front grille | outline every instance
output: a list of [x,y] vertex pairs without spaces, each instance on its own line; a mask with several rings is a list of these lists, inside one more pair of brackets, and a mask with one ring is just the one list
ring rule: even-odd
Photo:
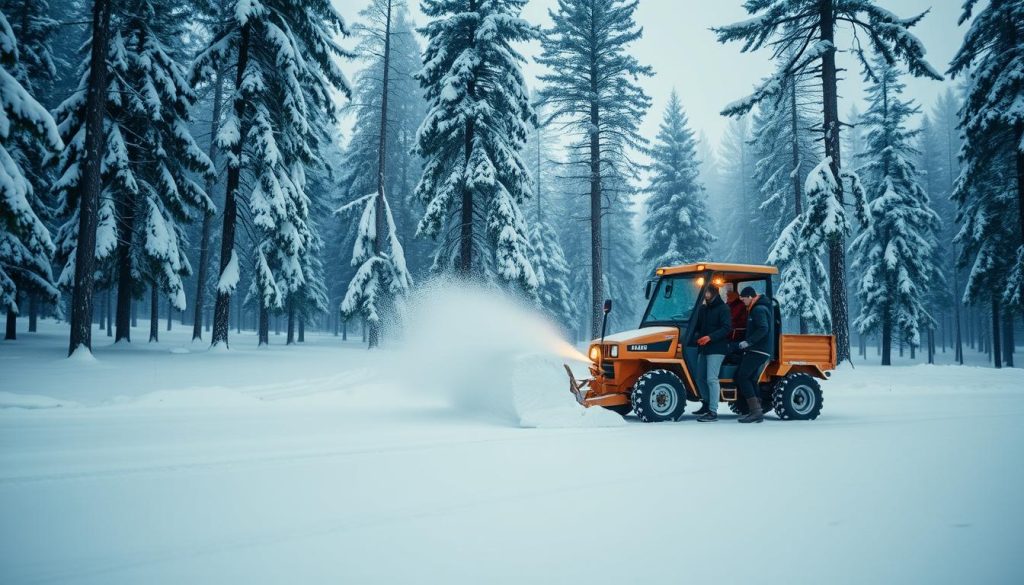
[[602,370],[603,376],[607,379],[614,379],[614,364],[606,361],[602,363]]

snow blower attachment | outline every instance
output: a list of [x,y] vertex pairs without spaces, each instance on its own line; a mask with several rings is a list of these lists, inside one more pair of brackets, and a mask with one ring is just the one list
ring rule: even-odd
[[[699,401],[704,376],[698,369],[698,350],[695,337],[695,316],[708,286],[713,284],[723,294],[750,286],[772,301],[776,331],[772,358],[762,374],[759,386],[760,399],[766,410],[772,409],[783,420],[808,420],[817,418],[822,408],[822,394],[818,380],[827,379],[836,364],[835,338],[829,335],[805,335],[781,334],[782,316],[772,291],[772,276],[778,274],[777,268],[770,266],[712,263],[699,263],[657,269],[655,278],[646,284],[647,307],[638,329],[604,336],[612,301],[605,301],[601,338],[592,342],[588,350],[590,379],[578,380],[566,364],[570,391],[583,407],[600,406],[624,415],[633,412],[644,422],[678,420],[685,411],[686,401]],[[746,414],[746,402],[740,399],[734,378],[739,363],[735,356],[728,356],[719,373],[722,402],[728,403],[733,413]],[[734,329],[736,340],[742,339],[743,331]]]

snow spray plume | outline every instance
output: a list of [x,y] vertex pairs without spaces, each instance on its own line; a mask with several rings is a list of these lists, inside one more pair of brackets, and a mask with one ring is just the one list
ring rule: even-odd
[[549,400],[568,404],[578,409],[567,390],[567,382],[560,364],[564,361],[587,361],[586,357],[562,338],[555,327],[534,308],[510,297],[498,288],[447,279],[439,279],[424,285],[410,297],[405,321],[403,373],[409,378],[403,385],[417,391],[432,392],[448,399],[460,410],[513,423],[520,423],[524,390],[528,394],[542,393]]

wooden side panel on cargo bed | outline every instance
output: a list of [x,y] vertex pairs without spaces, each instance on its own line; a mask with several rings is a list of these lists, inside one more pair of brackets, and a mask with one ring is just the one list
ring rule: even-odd
[[834,336],[828,335],[814,335],[782,334],[780,338],[779,360],[769,368],[771,375],[783,376],[793,369],[798,370],[812,368],[820,372],[823,378],[824,373],[834,369],[836,365],[836,352]]

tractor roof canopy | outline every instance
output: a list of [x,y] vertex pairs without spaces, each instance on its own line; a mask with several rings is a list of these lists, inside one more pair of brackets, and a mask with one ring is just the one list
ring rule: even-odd
[[703,272],[708,270],[721,273],[726,280],[734,280],[753,275],[772,275],[780,273],[775,266],[721,263],[702,262],[690,264],[658,268],[655,273],[659,276]]

